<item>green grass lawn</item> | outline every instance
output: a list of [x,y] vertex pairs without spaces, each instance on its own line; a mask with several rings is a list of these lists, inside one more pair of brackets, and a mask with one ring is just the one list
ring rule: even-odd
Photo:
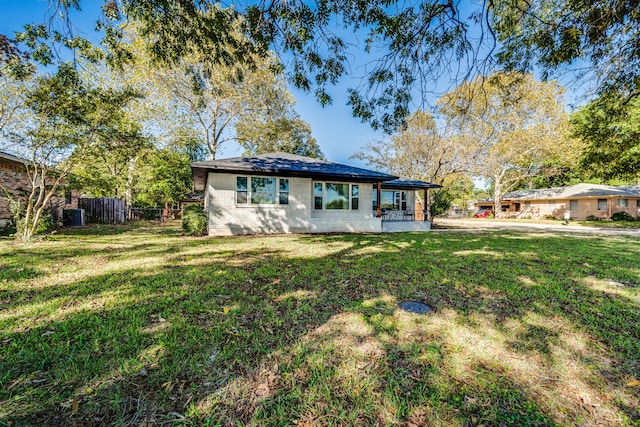
[[[268,425],[443,426],[640,425],[640,245],[635,238],[536,234],[500,231],[476,233],[462,231],[381,235],[307,235],[230,238],[182,238],[177,224],[144,226],[98,227],[67,231],[29,245],[0,239],[0,425]],[[420,300],[436,309],[429,315],[416,315],[398,310],[399,301]]]

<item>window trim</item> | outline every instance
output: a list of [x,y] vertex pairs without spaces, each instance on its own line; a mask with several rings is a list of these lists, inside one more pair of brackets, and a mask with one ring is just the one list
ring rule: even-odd
[[[236,175],[236,183],[234,192],[235,194],[234,202],[236,207],[265,207],[288,206],[290,203],[290,178],[283,178],[275,176],[251,175]],[[253,203],[252,201],[253,195],[252,178],[266,178],[275,180],[275,194],[274,203]],[[238,180],[242,178],[246,179],[246,190],[238,190]],[[280,191],[281,181],[287,181],[287,191]],[[238,202],[238,193],[245,193],[245,202]],[[281,195],[287,194],[286,203],[281,203]]]
[[[360,207],[359,198],[360,200],[360,183],[339,182],[331,181],[312,181],[312,210],[317,212],[324,211],[332,212],[359,211]],[[327,184],[346,185],[348,186],[347,196],[348,198],[346,206],[346,209],[327,209],[327,195],[326,188]],[[353,200],[357,200],[358,209],[353,209]],[[356,186],[358,195],[353,197],[354,188]],[[316,191],[319,185],[321,187],[321,191],[319,195]],[[318,208],[318,199],[320,199],[320,205]]]
[[[579,211],[579,200],[569,200],[569,209],[571,212],[575,212]],[[575,207],[571,207],[574,205],[575,203]]]

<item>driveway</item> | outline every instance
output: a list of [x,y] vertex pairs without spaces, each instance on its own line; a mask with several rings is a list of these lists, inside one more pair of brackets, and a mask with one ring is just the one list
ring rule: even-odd
[[434,222],[435,226],[434,231],[442,231],[459,229],[474,230],[493,230],[491,229],[524,231],[537,232],[557,232],[613,236],[617,235],[624,236],[633,236],[640,237],[640,228],[621,228],[599,227],[582,226],[572,222],[568,226],[559,221],[556,223],[545,223],[505,221],[486,219],[479,219],[475,220],[451,218],[436,218]]

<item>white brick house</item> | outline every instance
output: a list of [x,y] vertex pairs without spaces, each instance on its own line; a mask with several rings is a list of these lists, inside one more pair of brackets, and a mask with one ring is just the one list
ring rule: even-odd
[[[439,186],[419,181],[398,181],[395,176],[355,167],[284,153],[273,153],[250,157],[243,157],[191,163],[196,190],[205,192],[204,207],[208,217],[208,235],[229,235],[285,233],[373,232],[429,229],[429,221],[416,221],[412,211],[415,190],[427,190]],[[397,182],[397,196],[400,201],[394,210],[393,222],[407,219],[402,227],[392,227],[390,214],[379,205],[373,210],[374,200],[382,200],[382,183]]]

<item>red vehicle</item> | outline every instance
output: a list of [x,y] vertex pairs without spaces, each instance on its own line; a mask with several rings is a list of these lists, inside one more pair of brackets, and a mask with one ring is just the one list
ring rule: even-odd
[[478,210],[474,215],[474,218],[488,218],[492,216],[492,211],[488,209],[480,209],[482,210]]

